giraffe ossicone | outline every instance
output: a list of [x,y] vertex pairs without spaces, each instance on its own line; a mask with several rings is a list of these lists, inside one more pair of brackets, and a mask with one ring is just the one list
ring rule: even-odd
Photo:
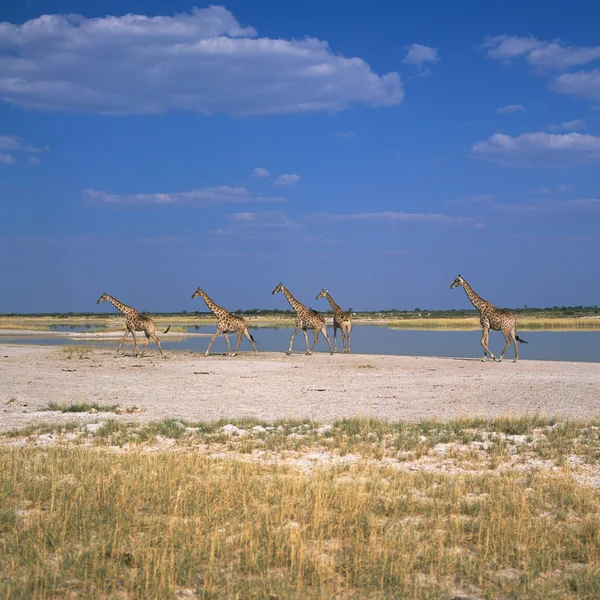
[[[217,318],[217,329],[210,341],[207,349],[204,355],[208,356],[212,344],[219,334],[223,334],[226,341],[228,352],[228,356],[234,356],[238,349],[244,335],[250,342],[256,354],[258,352],[255,345],[255,340],[249,332],[247,322],[243,317],[233,314],[224,308],[214,303],[210,297],[199,286],[192,296],[193,299],[200,295],[211,311]],[[237,333],[237,344],[232,354],[227,333]]]
[[[290,344],[287,354],[290,355],[292,351],[293,340],[299,331],[302,330],[305,340],[308,355],[312,354],[314,348],[317,344],[319,333],[323,333],[329,346],[330,354],[334,353],[326,330],[325,321],[323,316],[313,311],[297,300],[280,281],[271,294],[284,293],[290,305],[296,311],[296,327],[290,339]],[[313,346],[309,348],[307,329],[313,330],[314,336]]]
[[[515,357],[514,362],[518,362],[518,342],[528,343],[517,335],[517,323],[516,316],[511,312],[498,308],[491,303],[478,296],[465,279],[459,274],[449,288],[452,289],[462,286],[473,306],[480,312],[480,321],[482,328],[482,333],[481,344],[484,349],[484,355],[482,361],[486,360],[488,354],[495,361],[501,362],[508,347],[511,343],[514,343],[515,349]],[[498,359],[493,355],[488,346],[490,329],[502,332],[506,343]]]
[[[121,302],[107,293],[103,293],[96,303],[99,304],[105,301],[109,302],[123,314],[126,320],[126,329],[117,350],[117,354],[119,353],[123,343],[128,334],[131,333],[135,345],[136,353],[136,357],[140,357],[137,340],[135,334],[136,331],[144,331],[146,338],[146,343],[141,354],[142,358],[151,338],[156,342],[160,352],[161,357],[165,358],[159,339],[156,335],[156,326],[154,320],[145,315],[140,315],[136,309]],[[171,328],[170,324],[163,333],[167,333]]]

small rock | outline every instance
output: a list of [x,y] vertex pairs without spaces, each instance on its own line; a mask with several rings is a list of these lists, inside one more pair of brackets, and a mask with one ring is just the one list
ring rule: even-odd
[[236,435],[240,437],[241,437],[248,434],[249,433],[245,430],[241,429],[232,424],[228,424],[224,426],[223,425],[222,431],[227,435]]
[[258,425],[252,428],[252,430],[253,432],[258,433],[265,433],[266,431],[266,429],[262,426]]

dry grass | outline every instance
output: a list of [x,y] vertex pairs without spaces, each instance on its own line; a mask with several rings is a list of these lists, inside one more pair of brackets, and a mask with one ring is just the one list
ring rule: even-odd
[[[326,427],[310,421],[284,421],[268,424],[249,419],[194,424],[171,420],[142,425],[108,421],[95,429],[59,425],[63,439],[49,425],[17,434],[0,444],[0,597],[13,598],[370,598],[453,598],[459,595],[482,598],[600,598],[600,491],[583,479],[579,470],[600,460],[598,424],[563,422],[531,416],[518,419],[464,419],[452,422],[390,423],[365,419],[346,419]],[[23,441],[45,443],[54,435],[54,444],[38,447],[14,445]]]

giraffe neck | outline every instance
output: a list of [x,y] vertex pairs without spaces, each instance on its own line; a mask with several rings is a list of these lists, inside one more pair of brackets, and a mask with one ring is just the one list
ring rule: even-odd
[[282,285],[282,290],[292,308],[298,313],[303,311],[307,311],[307,308],[303,304],[296,300],[292,294]]
[[138,312],[137,310],[119,301],[115,298],[107,294],[108,301],[112,303],[123,315],[128,316],[133,314],[137,314]]
[[471,287],[464,279],[463,287],[469,299],[473,305],[477,310],[481,312],[489,303],[476,294],[474,290]]
[[331,306],[334,312],[338,311],[342,311],[341,310],[340,306],[335,303],[333,299],[330,295],[329,292],[325,292],[325,295]]
[[211,299],[205,292],[201,290],[200,293],[201,296],[213,314],[218,317],[223,317],[229,314],[227,310],[219,306],[211,300]]

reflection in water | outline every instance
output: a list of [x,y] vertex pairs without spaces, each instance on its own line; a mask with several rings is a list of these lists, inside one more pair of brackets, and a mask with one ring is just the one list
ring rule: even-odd
[[[431,330],[409,330],[393,329],[382,326],[356,326],[353,330],[353,353],[478,358],[483,357],[483,350],[480,345],[481,332],[477,330],[459,331]],[[520,359],[553,360],[600,362],[600,331],[526,331],[521,336],[528,341],[527,345],[519,345]],[[286,352],[293,328],[269,328],[262,327],[251,329],[259,351]],[[67,344],[100,344],[104,347],[118,346],[118,339],[100,341],[82,340],[67,340],[63,338],[19,338],[15,331],[15,337],[8,338],[0,337],[0,343],[29,343],[58,345]],[[197,337],[169,339],[169,335],[160,336],[164,349],[185,350],[205,353],[210,337]],[[495,354],[499,354],[505,342],[500,332],[490,332],[490,347]],[[210,351],[223,354],[227,348],[222,335],[218,337]],[[189,326],[189,332],[213,334],[216,326]],[[294,340],[294,352],[305,352],[305,344],[300,332]],[[328,352],[327,345],[321,334],[315,352]],[[515,347],[510,346],[505,355],[505,360],[513,360]],[[245,338],[240,348],[241,352],[251,352],[251,347]],[[341,340],[338,332],[338,348],[341,348]],[[235,343],[235,335],[230,335],[230,341]],[[312,345],[312,332],[308,340]],[[331,327],[328,332],[332,338]],[[128,347],[132,346],[131,337]]]

